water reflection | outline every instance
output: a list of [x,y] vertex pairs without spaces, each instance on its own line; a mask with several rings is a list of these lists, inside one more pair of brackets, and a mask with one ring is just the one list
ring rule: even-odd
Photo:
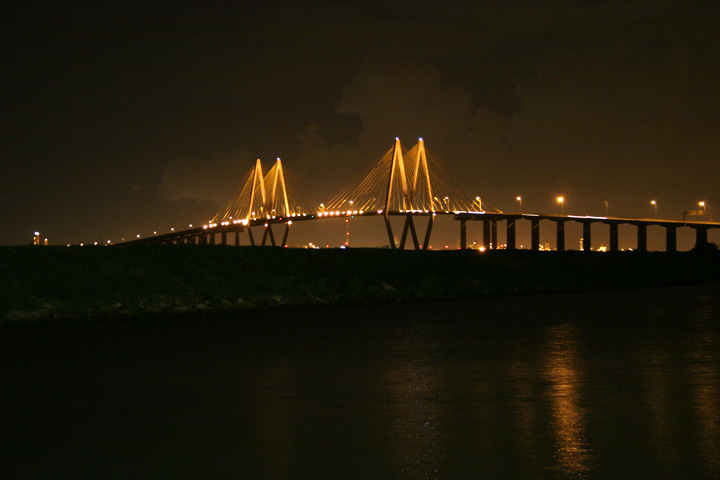
[[688,376],[693,390],[692,405],[698,423],[699,443],[698,448],[704,458],[704,463],[709,471],[717,473],[720,466],[720,373],[718,365],[718,353],[720,349],[720,343],[717,336],[714,332],[702,328],[697,332],[692,342],[690,367]]
[[297,402],[293,395],[297,374],[284,357],[262,366],[248,379],[251,383],[246,400],[251,400],[247,403],[255,409],[249,417],[254,421],[252,427],[256,434],[253,448],[257,449],[257,461],[264,466],[264,474],[269,478],[289,478],[293,465],[298,461],[296,452],[297,448],[292,435],[294,428],[298,421]]
[[[535,469],[537,465],[542,464],[542,460],[540,440],[542,428],[539,421],[540,415],[535,388],[537,384],[535,357],[531,360],[525,359],[516,359],[510,363],[506,373],[511,393],[511,398],[515,419],[515,424],[517,447],[518,454],[522,456],[524,461],[516,463],[517,473],[523,478],[533,478],[537,473]],[[525,350],[534,350],[532,345],[523,344],[519,347]]]
[[[247,314],[231,322],[153,323],[111,323],[73,329],[11,329],[0,334],[0,377],[5,381],[0,400],[0,445],[6,453],[0,472],[2,478],[290,478],[420,478],[431,479],[600,478],[635,479],[718,478],[720,464],[720,286],[712,286],[704,299],[685,289],[531,297],[421,306],[312,310],[286,321],[287,312]],[[265,324],[267,316],[283,316]]]
[[584,479],[587,473],[592,467],[593,453],[588,444],[585,433],[587,412],[582,405],[581,398],[582,376],[582,360],[579,354],[577,324],[562,324],[549,327],[544,345],[543,372],[545,381],[549,384],[546,394],[551,412],[552,431],[556,445],[555,454],[556,468],[566,475]]
[[389,391],[389,413],[391,417],[392,442],[399,478],[428,479],[440,478],[439,469],[445,450],[445,436],[443,432],[439,408],[441,392],[444,386],[442,369],[433,363],[427,353],[429,345],[417,339],[410,340],[400,348],[403,358],[388,365],[383,374],[384,382]]
[[673,387],[672,369],[667,360],[668,353],[663,343],[652,346],[652,351],[647,355],[643,368],[645,387],[647,392],[645,400],[648,405],[649,434],[645,442],[652,442],[657,450],[663,454],[658,457],[658,462],[661,462],[664,469],[677,464],[677,457],[678,453],[675,444],[672,426],[669,421],[672,417],[672,400],[671,396]]

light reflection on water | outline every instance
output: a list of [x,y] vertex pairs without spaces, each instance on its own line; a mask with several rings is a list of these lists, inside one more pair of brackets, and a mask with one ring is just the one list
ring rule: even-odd
[[406,479],[627,478],[720,478],[720,286],[512,298],[438,304],[376,306],[249,313],[222,319],[96,325],[0,331],[0,374],[4,387],[0,400],[0,446],[6,454],[0,472],[1,478],[130,478],[397,478]]
[[691,347],[692,351],[690,355],[688,376],[692,390],[692,405],[698,426],[700,443],[700,450],[709,469],[716,472],[720,472],[720,379],[719,354],[720,348],[717,332],[703,330],[694,337]]
[[391,445],[394,455],[399,478],[439,479],[439,468],[444,455],[445,446],[442,420],[438,405],[442,388],[442,372],[432,366],[419,364],[405,360],[389,364],[383,376],[383,380],[389,390],[390,398],[392,422],[390,426],[393,440]]
[[552,433],[556,447],[555,458],[558,470],[569,478],[585,478],[587,473],[591,468],[593,453],[586,438],[585,427],[587,413],[583,405],[580,391],[584,383],[580,354],[577,337],[578,325],[566,324],[550,326],[545,333],[543,349],[543,378],[549,385],[546,395],[546,400],[551,411],[552,423]]

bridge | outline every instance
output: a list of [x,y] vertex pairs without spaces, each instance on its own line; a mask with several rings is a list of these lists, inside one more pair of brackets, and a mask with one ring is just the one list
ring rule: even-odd
[[[569,221],[582,224],[582,243],[591,250],[593,224],[609,225],[609,251],[619,251],[619,226],[632,224],[637,230],[637,251],[647,251],[647,229],[651,226],[664,227],[666,251],[677,251],[677,228],[688,227],[695,231],[696,246],[701,247],[708,245],[708,230],[720,227],[718,222],[653,219],[503,212],[478,196],[469,193],[471,188],[449,173],[440,159],[427,150],[422,139],[407,151],[396,137],[394,144],[389,148],[366,176],[348,185],[328,201],[307,207],[300,204],[286,184],[282,163],[280,159],[265,173],[259,158],[242,180],[239,195],[228,202],[206,225],[128,241],[122,244],[173,243],[240,245],[240,235],[246,233],[252,246],[286,246],[291,227],[294,222],[321,221],[330,219],[358,217],[380,217],[384,222],[390,248],[428,250],[435,219],[438,215],[449,216],[460,224],[460,249],[467,249],[467,222],[480,222],[482,226],[482,249],[505,248],[511,250],[517,248],[516,235],[517,225],[522,221],[529,222],[531,233],[531,250],[541,250],[540,235],[541,221],[555,223],[553,230],[558,251],[565,250],[565,226]],[[390,217],[402,217],[404,221],[398,242]],[[498,230],[502,221],[505,229],[506,245],[499,247]],[[280,227],[283,235],[277,239],[272,227]],[[425,223],[424,232],[420,223]]]

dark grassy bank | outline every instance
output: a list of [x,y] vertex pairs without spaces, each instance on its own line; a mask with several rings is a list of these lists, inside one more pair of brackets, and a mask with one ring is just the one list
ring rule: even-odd
[[318,250],[208,246],[124,246],[115,247],[0,247],[0,318],[5,322],[40,321],[50,319],[98,319],[125,316],[151,316],[201,310],[293,305],[472,298],[495,295],[709,283],[720,283],[720,256],[719,252],[655,253],[621,252],[611,253],[500,251],[481,253],[474,251],[415,252],[380,249]]

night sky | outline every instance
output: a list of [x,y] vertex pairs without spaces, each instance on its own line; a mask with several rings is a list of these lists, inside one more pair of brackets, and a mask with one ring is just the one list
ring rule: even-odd
[[367,171],[397,136],[410,148],[419,137],[484,198],[504,210],[513,210],[520,194],[525,212],[557,212],[556,196],[565,196],[565,213],[604,215],[607,200],[610,215],[648,217],[655,199],[660,217],[677,219],[704,200],[711,214],[720,203],[720,7],[717,1],[610,0],[558,1],[519,0],[446,2],[239,2],[223,9],[184,2],[18,2],[0,7],[1,110],[0,244],[28,244],[37,229],[54,244],[113,240],[206,222],[236,193],[239,180],[259,157],[269,166],[275,157],[282,157],[291,186],[302,197],[322,201],[335,195],[347,182]]

